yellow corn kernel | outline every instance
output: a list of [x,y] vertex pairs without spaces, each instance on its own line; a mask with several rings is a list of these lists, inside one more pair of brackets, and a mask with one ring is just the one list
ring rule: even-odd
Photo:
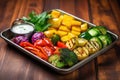
[[73,25],[80,26],[81,24],[81,22],[76,20],[72,20],[71,25]]
[[88,27],[87,23],[85,23],[81,25],[81,31],[83,32],[87,30],[88,28]]
[[61,37],[67,35],[68,33],[69,32],[59,30],[55,33],[57,34]]
[[77,36],[80,34],[80,33],[81,32],[77,31],[72,30],[71,33]]
[[59,30],[65,31],[69,32],[70,31],[67,26],[65,26],[61,25],[59,28]]
[[61,14],[59,11],[53,10],[51,13],[52,17],[54,18],[58,18]]
[[72,30],[75,31],[76,31],[80,32],[81,30],[80,26],[72,26]]
[[53,30],[49,30],[44,32],[45,36],[49,38],[50,38],[54,35],[52,34],[56,34],[56,30],[55,29]]

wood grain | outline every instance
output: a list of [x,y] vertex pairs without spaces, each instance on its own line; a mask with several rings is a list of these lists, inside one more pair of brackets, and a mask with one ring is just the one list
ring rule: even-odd
[[[120,56],[119,52],[120,46],[120,40],[109,50],[95,59],[94,59],[88,63],[71,73],[64,75],[57,74],[57,73],[53,71],[49,68],[28,56],[24,54],[20,51],[9,45],[2,39],[0,37],[0,80],[120,80],[120,75],[119,77],[120,71]],[[65,11],[95,24],[100,25],[106,26],[108,29],[117,34],[120,36],[120,27],[119,23],[120,19],[120,9],[119,0],[2,0],[4,1],[0,1],[0,32],[9,27],[15,19],[20,18],[24,16],[28,16],[28,15],[31,11],[35,11],[36,13],[40,13],[47,10],[56,9],[61,9]]]

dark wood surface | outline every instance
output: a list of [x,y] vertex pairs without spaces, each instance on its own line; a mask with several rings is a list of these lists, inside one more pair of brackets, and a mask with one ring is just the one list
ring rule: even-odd
[[[69,74],[63,75],[58,74],[52,71],[47,67],[33,59],[25,55],[21,52],[17,50],[13,47],[9,45],[1,38],[0,39],[0,80],[120,80],[120,40],[109,50],[103,54],[86,64],[80,68]],[[74,15],[84,19],[97,25],[102,25],[107,27],[108,29],[117,34],[120,35],[120,1],[118,0],[4,0],[0,1],[0,32],[9,27],[10,27],[11,23],[17,18],[22,18],[20,17],[27,16],[31,11],[35,10],[38,14],[44,11],[54,9],[56,8],[61,9]]]

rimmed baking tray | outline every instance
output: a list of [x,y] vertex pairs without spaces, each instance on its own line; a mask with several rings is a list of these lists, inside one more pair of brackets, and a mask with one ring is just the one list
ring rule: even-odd
[[[80,61],[76,64],[69,68],[61,68],[63,69],[59,68],[58,68],[46,61],[42,59],[30,52],[21,47],[10,40],[14,37],[14,36],[12,32],[11,33],[10,28],[6,29],[0,33],[0,36],[9,44],[13,46],[23,52],[24,55],[24,53],[30,56],[35,59],[44,64],[48,67],[49,67],[55,71],[61,74],[66,74],[72,72],[77,69],[79,68],[93,59],[103,53],[109,49],[115,44],[118,39],[118,36],[114,33],[108,30],[107,32],[110,33],[113,39],[113,42],[111,44],[97,52],[93,54],[81,61]],[[86,22],[89,26],[93,27],[96,26],[96,25],[84,20],[73,15],[59,9],[55,9],[53,10],[57,10],[64,14],[65,14],[69,15],[82,22]]]

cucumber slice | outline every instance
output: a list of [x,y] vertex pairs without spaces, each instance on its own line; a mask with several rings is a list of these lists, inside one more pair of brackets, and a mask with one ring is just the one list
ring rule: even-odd
[[106,47],[108,44],[108,40],[106,39],[108,39],[106,35],[101,35],[97,37],[102,41],[103,47]]
[[93,37],[86,31],[87,32],[84,32],[77,37],[82,38],[89,40]]
[[92,36],[97,36],[101,34],[101,32],[95,27],[91,28],[89,31],[88,29],[88,33]]
[[107,33],[107,29],[105,27],[101,26],[96,26],[96,29],[97,27],[102,34],[106,34]]
[[108,32],[106,35],[108,43],[109,44],[113,43],[112,42],[112,38]]

